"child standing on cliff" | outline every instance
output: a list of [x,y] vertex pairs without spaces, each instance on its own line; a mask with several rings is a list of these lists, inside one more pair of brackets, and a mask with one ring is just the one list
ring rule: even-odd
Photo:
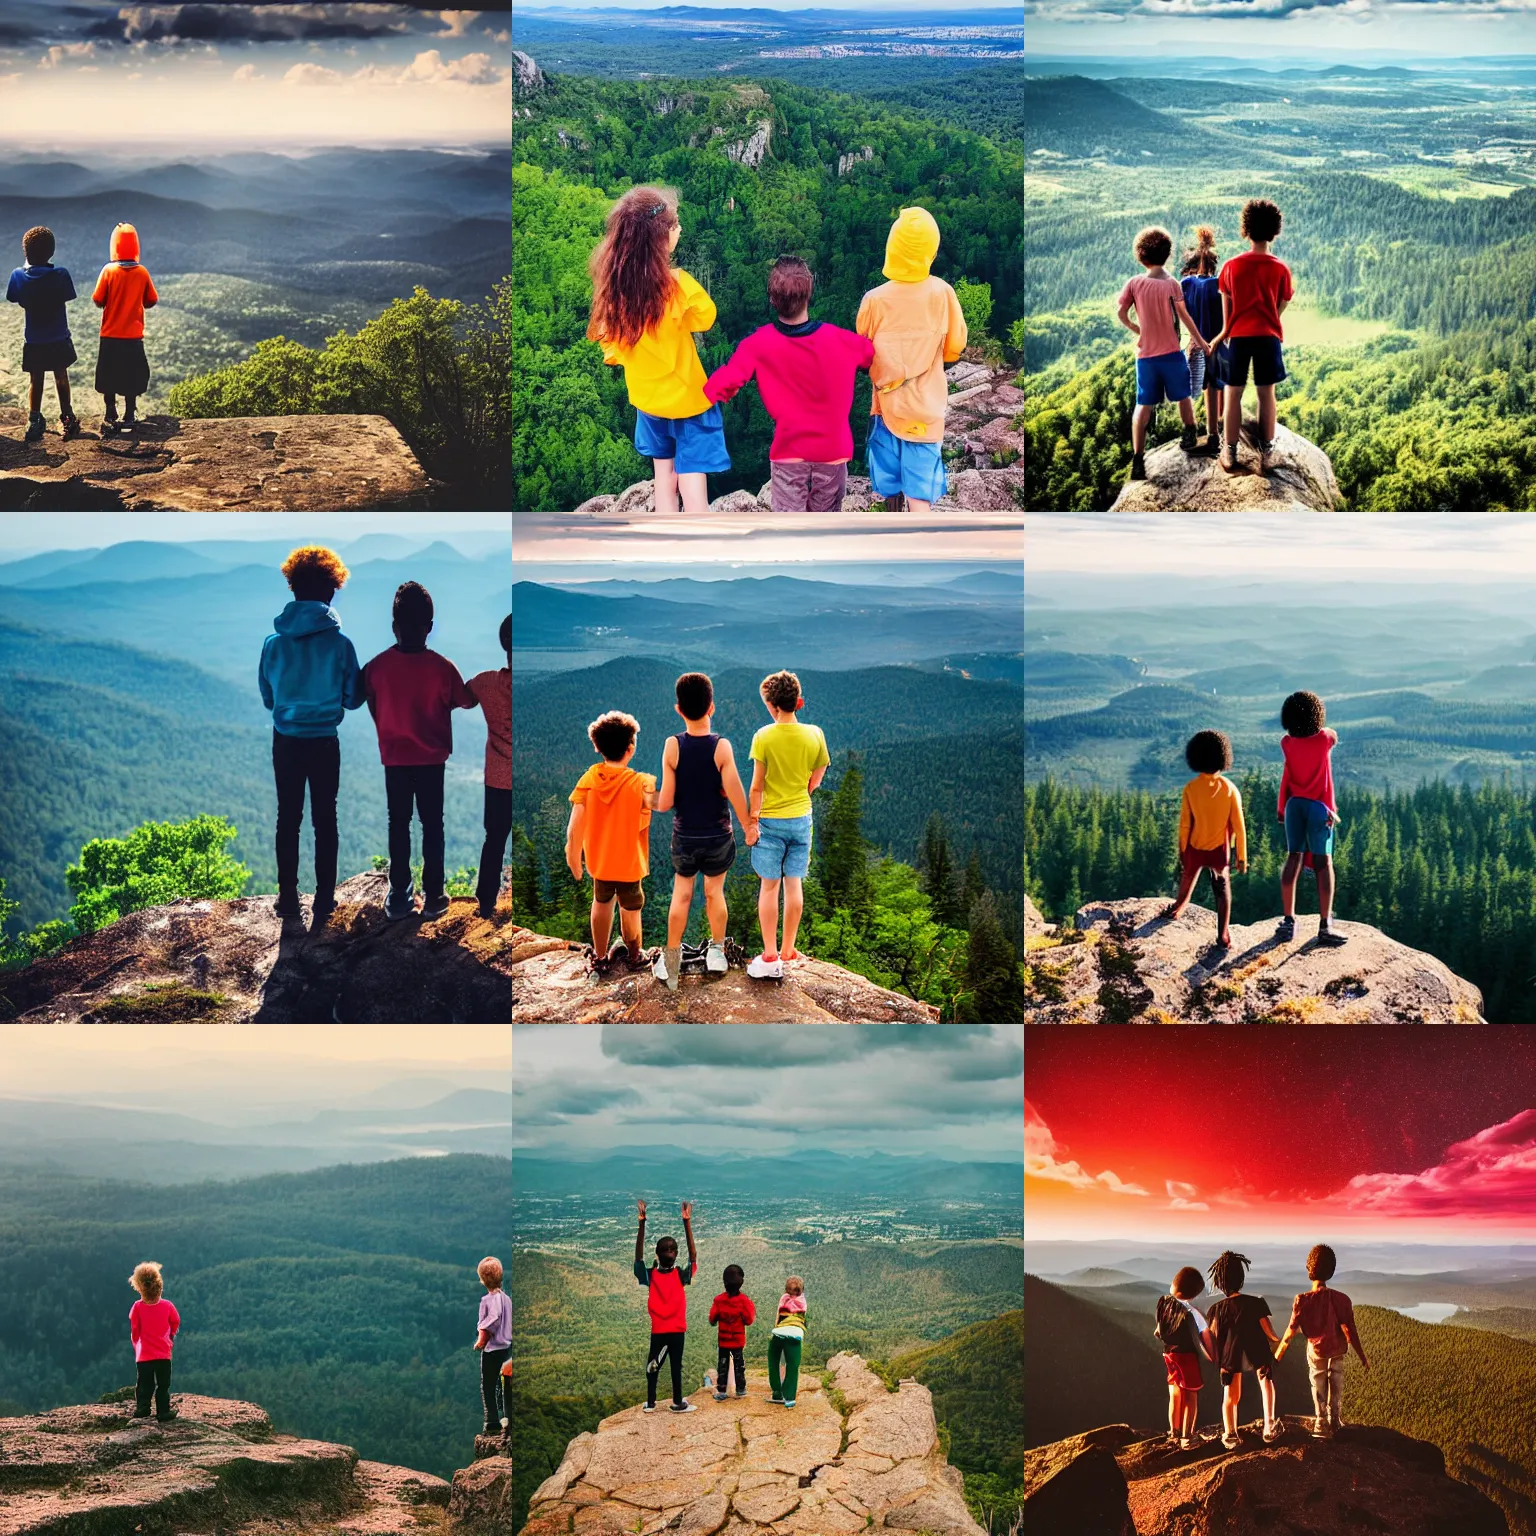
[[1332,907],[1335,884],[1332,862],[1334,831],[1338,819],[1330,756],[1339,739],[1336,732],[1325,727],[1325,704],[1317,694],[1302,690],[1289,695],[1281,707],[1281,722],[1287,733],[1281,742],[1284,764],[1278,798],[1278,815],[1285,828],[1287,858],[1281,874],[1282,917],[1276,932],[1281,942],[1295,939],[1297,883],[1304,863],[1309,861],[1316,875],[1320,915],[1319,946],[1340,948],[1348,939],[1333,928]]
[[776,512],[833,512],[841,510],[854,445],[849,420],[857,372],[870,367],[875,349],[870,339],[808,317],[815,276],[799,257],[780,256],[768,277],[768,297],[777,317],[744,339],[726,364],[711,374],[704,387],[711,401],[729,400],[755,375],[765,409],[776,424],[770,452],[772,509]]
[[1204,1279],[1196,1268],[1184,1266],[1175,1274],[1170,1292],[1157,1300],[1155,1334],[1162,1347],[1169,1394],[1169,1441],[1188,1451],[1195,1446],[1199,1393],[1203,1385],[1201,1358],[1212,1359],[1211,1341],[1207,1323],[1193,1303],[1204,1289]]
[[487,737],[484,773],[484,843],[481,852],[476,891],[479,915],[486,920],[493,920],[512,819],[511,792],[511,685],[510,662],[511,614],[500,625],[498,637],[509,663],[503,669],[482,671],[469,679],[466,686],[479,703],[486,719]]
[[145,310],[159,301],[148,270],[139,261],[140,243],[137,231],[130,223],[115,226],[110,243],[111,262],[101,270],[92,300],[103,311],[95,383],[96,390],[104,396],[103,438],[119,433],[116,395],[124,394],[123,433],[136,431],[136,398],[148,389],[149,369],[143,342]]
[[149,1418],[151,1398],[153,1394],[157,1421],[164,1423],[179,1417],[169,1404],[173,1345],[181,1323],[178,1311],[163,1295],[162,1265],[146,1261],[135,1268],[129,1281],[140,1297],[129,1310],[130,1331],[137,1367],[136,1404],[133,1419]]
[[785,1280],[785,1290],[779,1301],[776,1322],[769,1339],[768,1366],[770,1386],[770,1401],[791,1408],[796,1406],[796,1396],[807,1317],[803,1278],[792,1274]]
[[[1202,336],[1215,338],[1223,329],[1223,306],[1220,292],[1214,228],[1201,224],[1195,228],[1196,246],[1187,249],[1179,281],[1186,305]],[[1222,396],[1230,360],[1230,345],[1212,345],[1208,356],[1191,338],[1186,355],[1190,372],[1192,397],[1203,394],[1207,429],[1207,442],[1202,452],[1207,457],[1219,457],[1221,445],[1220,427]]]
[[637,1282],[646,1289],[651,1332],[647,1364],[647,1398],[644,1413],[655,1411],[658,1376],[663,1363],[669,1365],[672,1388],[672,1411],[679,1413],[696,1411],[696,1406],[685,1399],[682,1390],[682,1360],[686,1336],[686,1289],[696,1274],[697,1256],[691,1224],[692,1202],[683,1201],[680,1208],[688,1249],[688,1266],[680,1269],[677,1265],[678,1246],[675,1238],[666,1235],[655,1243],[656,1264],[647,1268],[643,1256],[647,1202],[639,1200],[634,1272]]
[[1192,736],[1186,746],[1186,763],[1196,776],[1184,786],[1180,812],[1179,837],[1181,877],[1175,900],[1160,916],[1176,920],[1188,906],[1202,869],[1209,869],[1216,905],[1218,932],[1215,948],[1222,951],[1231,948],[1230,923],[1232,892],[1229,870],[1235,852],[1236,873],[1246,872],[1246,833],[1240,790],[1224,776],[1234,761],[1230,739],[1221,731],[1203,730]]
[[1312,1283],[1310,1290],[1295,1296],[1289,1326],[1276,1351],[1276,1361],[1282,1358],[1292,1338],[1299,1333],[1307,1339],[1307,1356],[1315,1413],[1313,1435],[1318,1438],[1329,1438],[1342,1427],[1341,1398],[1345,1359],[1352,1346],[1367,1374],[1370,1366],[1359,1337],[1349,1296],[1327,1285],[1336,1271],[1336,1255],[1329,1245],[1315,1245],[1306,1256],[1306,1272]]
[[339,841],[336,810],[341,762],[337,729],[346,711],[362,706],[364,693],[355,650],[330,603],[350,574],[340,558],[327,547],[307,546],[294,550],[281,567],[294,598],[274,621],[274,632],[264,643],[257,677],[263,703],[273,714],[272,758],[277,802],[275,849],[279,893],[275,911],[282,919],[300,917],[299,874],[300,834],[307,786],[314,838],[315,890],[311,922],[321,926],[334,910]]
[[755,1323],[755,1307],[750,1298],[742,1294],[745,1274],[739,1265],[731,1264],[724,1269],[722,1278],[725,1289],[711,1304],[708,1321],[717,1327],[718,1355],[714,1397],[722,1401],[728,1397],[731,1365],[735,1363],[737,1397],[746,1397],[744,1357],[745,1329]]
[[480,1300],[475,1349],[481,1352],[481,1384],[484,1413],[483,1435],[499,1435],[510,1422],[510,1395],[503,1396],[502,1372],[511,1352],[512,1315],[510,1300],[503,1288],[503,1266],[497,1258],[490,1256],[482,1260],[477,1268],[478,1275],[487,1292]]
[[940,245],[939,225],[925,208],[902,208],[888,235],[883,274],[889,281],[863,295],[855,330],[873,341],[871,425],[865,451],[874,491],[885,498],[888,511],[906,510],[925,514],[947,489],[942,455],[948,391],[944,366],[960,359],[969,334],[954,288],[929,272]]
[[1270,1320],[1271,1310],[1263,1297],[1244,1294],[1242,1289],[1250,1262],[1246,1256],[1225,1250],[1208,1269],[1211,1282],[1224,1296],[1207,1313],[1208,1329],[1223,1388],[1223,1447],[1235,1451],[1241,1446],[1238,1430],[1243,1372],[1253,1370],[1258,1377],[1263,1411],[1263,1441],[1269,1444],[1279,1439],[1282,1431],[1275,1412],[1276,1391],[1273,1377],[1274,1359],[1271,1346],[1280,1343]]
[[683,512],[708,513],[707,474],[728,472],[732,466],[725,442],[721,408],[705,394],[705,376],[693,335],[711,329],[718,313],[714,301],[690,274],[669,264],[682,232],[673,191],[643,186],[626,193],[609,214],[605,234],[589,261],[594,290],[587,337],[602,344],[605,363],[623,367],[630,402],[637,411],[634,442],[637,452],[653,460],[655,510],[676,513],[680,494]]
[[22,240],[26,265],[11,272],[6,299],[22,307],[25,317],[22,370],[30,376],[29,423],[24,440],[28,443],[40,442],[46,429],[41,405],[46,374],[53,373],[60,410],[62,435],[68,439],[80,434],[80,423],[73,413],[68,368],[77,360],[64,307],[78,296],[67,268],[52,265],[56,239],[50,228],[37,226],[27,230]]

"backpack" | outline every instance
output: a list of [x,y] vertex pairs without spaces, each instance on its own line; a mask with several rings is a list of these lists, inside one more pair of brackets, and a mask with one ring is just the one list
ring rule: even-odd
[[1158,1298],[1156,1310],[1156,1336],[1166,1352],[1175,1352],[1183,1338],[1186,1325],[1190,1324],[1189,1315],[1181,1303],[1172,1295],[1164,1294]]

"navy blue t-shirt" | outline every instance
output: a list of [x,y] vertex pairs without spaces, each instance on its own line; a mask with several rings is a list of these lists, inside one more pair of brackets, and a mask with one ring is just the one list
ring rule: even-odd
[[1180,279],[1185,306],[1204,340],[1211,342],[1221,332],[1223,325],[1222,303],[1219,288],[1219,278],[1215,275],[1207,277],[1191,274]]
[[24,340],[29,343],[55,343],[71,340],[64,305],[78,296],[68,270],[48,263],[16,268],[8,281],[7,300],[22,305],[26,316]]

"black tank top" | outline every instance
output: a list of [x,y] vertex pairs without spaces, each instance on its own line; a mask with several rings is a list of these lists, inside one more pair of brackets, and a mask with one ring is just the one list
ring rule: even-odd
[[720,771],[713,759],[720,737],[713,733],[701,736],[682,733],[674,738],[679,748],[674,800],[674,831],[683,836],[717,836],[731,831],[731,822]]

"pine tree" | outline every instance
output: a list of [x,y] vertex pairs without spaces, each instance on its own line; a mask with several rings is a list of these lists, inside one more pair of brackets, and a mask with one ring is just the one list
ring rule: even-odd
[[923,891],[928,895],[934,919],[945,926],[960,926],[964,920],[959,881],[949,842],[946,823],[941,815],[936,812],[931,814],[925,827],[919,853],[918,867]]
[[868,921],[873,909],[873,888],[869,873],[869,845],[862,835],[862,770],[858,756],[851,751],[847,756],[844,772],[829,809],[823,817],[822,851],[819,861],[819,878],[826,897],[828,915],[840,907],[854,913],[861,927]]
[[535,927],[543,910],[541,874],[538,849],[521,826],[513,828],[512,841],[512,897],[513,911],[523,926]]
[[1024,1002],[1023,980],[1014,948],[1004,934],[993,893],[988,890],[973,905],[970,912],[970,936],[965,969],[967,1017],[963,1019],[957,1005],[956,1021],[989,1023],[1022,1022]]
[[981,868],[978,850],[973,845],[964,873],[960,896],[960,915],[967,914],[986,888]]

